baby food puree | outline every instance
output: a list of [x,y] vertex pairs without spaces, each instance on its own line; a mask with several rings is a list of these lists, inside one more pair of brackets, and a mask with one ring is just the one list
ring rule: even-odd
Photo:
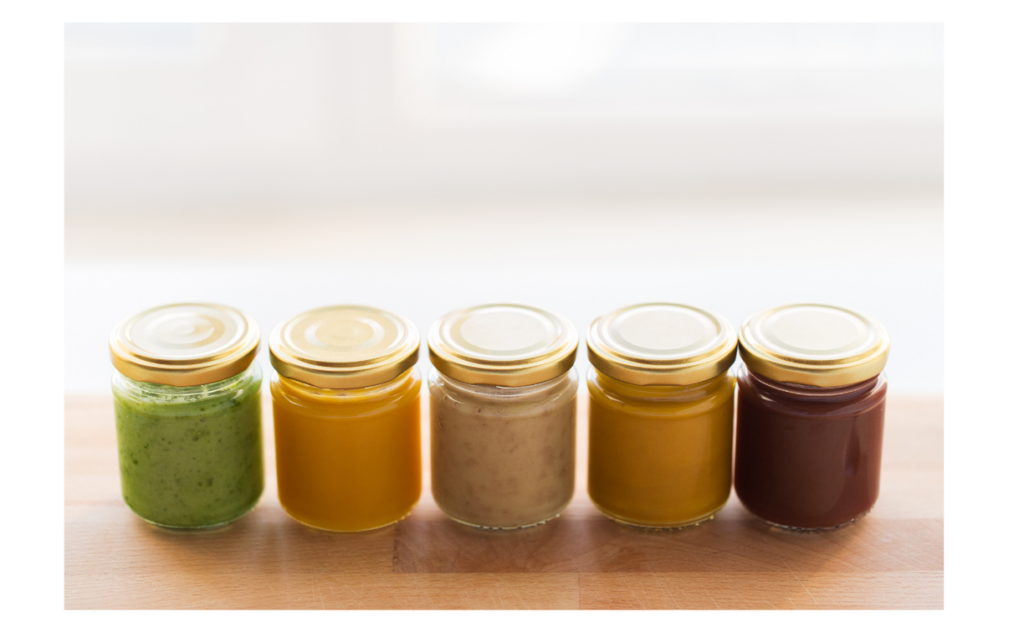
[[247,372],[219,384],[197,387],[183,395],[172,387],[157,385],[134,387],[115,381],[115,410],[123,499],[135,513],[157,524],[180,527],[210,526],[228,521],[247,512],[262,494],[264,476],[262,454],[260,383],[259,367],[254,363]]

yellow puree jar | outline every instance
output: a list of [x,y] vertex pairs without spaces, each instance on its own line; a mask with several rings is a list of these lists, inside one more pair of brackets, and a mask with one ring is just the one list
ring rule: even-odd
[[414,365],[418,359],[419,333],[412,323],[403,317],[375,308],[356,306],[334,306],[310,310],[280,324],[272,333],[269,343],[271,362],[277,374],[271,380],[279,499],[286,512],[299,522],[320,529],[347,532],[375,529],[395,522],[409,514],[421,495],[420,377]]
[[605,515],[623,524],[650,528],[672,528],[696,524],[713,517],[727,502],[730,492],[735,378],[728,372],[736,357],[737,335],[729,323],[718,315],[685,305],[660,303],[631,306],[607,314],[593,321],[587,336],[588,355],[592,365],[587,380],[589,395],[589,450],[588,491],[592,500]]

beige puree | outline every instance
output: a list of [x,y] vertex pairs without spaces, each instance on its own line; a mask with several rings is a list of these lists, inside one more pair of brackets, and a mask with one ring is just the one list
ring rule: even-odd
[[467,384],[433,371],[430,380],[431,410],[432,490],[438,506],[455,520],[475,526],[502,529],[532,526],[555,518],[570,502],[574,490],[576,402],[577,378],[573,369],[551,380],[523,387],[506,387]]

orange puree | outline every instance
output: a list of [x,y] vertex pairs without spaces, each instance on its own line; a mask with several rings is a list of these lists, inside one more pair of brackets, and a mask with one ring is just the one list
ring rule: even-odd
[[398,521],[409,513],[418,501],[421,492],[420,391],[421,379],[415,368],[410,368],[395,379],[380,385],[351,389],[322,389],[282,376],[275,377],[271,384],[273,404],[279,500],[287,513],[300,522],[318,528],[337,531],[359,531],[377,528]]
[[711,517],[725,505],[730,494],[732,453],[734,378],[727,372],[705,381],[689,385],[635,385],[616,380],[592,368],[587,379],[590,398],[589,495],[599,509],[613,519],[628,524],[647,527],[677,527],[696,523]]

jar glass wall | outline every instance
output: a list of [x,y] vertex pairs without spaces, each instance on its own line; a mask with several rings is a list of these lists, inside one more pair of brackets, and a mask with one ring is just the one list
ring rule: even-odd
[[392,381],[379,385],[354,389],[323,389],[275,374],[270,381],[273,401],[279,500],[286,512],[301,523],[318,528],[336,531],[363,531],[393,523],[408,515],[417,503],[421,492],[420,392],[421,378],[414,366]]
[[134,513],[150,522],[164,527],[195,528],[219,526],[239,518],[255,506],[263,491],[264,478],[260,392],[262,372],[254,361],[244,372],[225,380],[203,385],[181,387],[135,381],[117,372],[112,381],[122,492],[124,500]]
[[575,468],[577,377],[573,368],[552,380],[526,386],[509,387],[463,383],[431,369],[428,379],[431,401],[431,475],[433,496],[439,507],[451,518],[472,526],[503,529],[533,526],[554,519],[567,507],[574,493]]
[[752,513],[774,525],[800,529],[823,529],[846,525],[867,514],[879,497],[882,444],[887,381],[884,373],[863,382],[848,386],[823,388],[774,381],[743,368],[740,375],[737,411],[736,464],[735,486],[738,497]]
[[695,524],[712,517],[726,504],[731,490],[734,378],[727,372],[706,381],[686,386],[638,386],[610,378],[592,367],[587,380],[590,400],[588,490],[593,503],[610,518],[629,525],[653,528],[671,528]]

